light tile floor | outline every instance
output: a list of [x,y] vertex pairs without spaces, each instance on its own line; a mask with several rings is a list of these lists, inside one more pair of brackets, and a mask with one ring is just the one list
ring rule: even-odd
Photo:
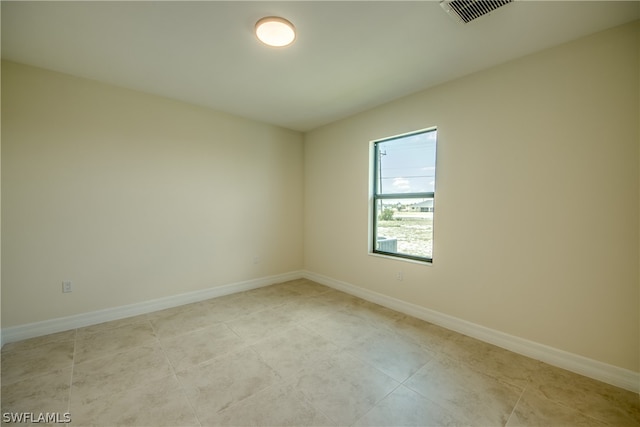
[[2,412],[71,413],[71,425],[190,426],[325,426],[441,426],[458,425],[489,426],[640,426],[640,404],[639,395],[541,363],[303,279],[166,310],[9,344],[1,350]]

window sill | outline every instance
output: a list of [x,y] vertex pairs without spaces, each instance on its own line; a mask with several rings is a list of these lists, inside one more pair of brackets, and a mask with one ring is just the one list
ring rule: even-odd
[[375,257],[405,262],[426,266],[432,266],[434,261],[424,261],[407,258],[379,253],[373,252],[368,252],[368,255]]

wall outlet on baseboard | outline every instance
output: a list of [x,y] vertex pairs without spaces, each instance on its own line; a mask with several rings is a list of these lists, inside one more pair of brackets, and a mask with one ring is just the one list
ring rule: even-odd
[[63,281],[62,284],[62,291],[63,293],[67,293],[72,292],[72,282],[70,281]]

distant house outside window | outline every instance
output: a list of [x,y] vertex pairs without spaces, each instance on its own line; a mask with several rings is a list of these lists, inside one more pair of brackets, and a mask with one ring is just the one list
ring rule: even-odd
[[373,141],[373,161],[372,168],[373,184],[372,211],[373,215],[372,244],[371,252],[379,254],[428,262],[433,262],[433,223],[435,191],[437,130],[432,128],[388,138]]

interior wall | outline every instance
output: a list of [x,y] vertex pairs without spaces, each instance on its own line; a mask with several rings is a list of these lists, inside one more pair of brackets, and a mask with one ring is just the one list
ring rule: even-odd
[[[639,127],[638,22],[565,44],[447,83],[308,133],[305,137],[305,266],[307,270],[502,332],[630,370],[639,372]],[[434,264],[426,265],[368,255],[369,153],[369,141],[437,125],[438,141],[434,234]],[[403,281],[395,279],[398,271],[403,271]]]
[[[303,145],[302,134],[199,107],[10,62],[2,62],[2,326],[6,327],[99,310],[302,269]],[[73,292],[62,294],[62,280],[72,280]]]

